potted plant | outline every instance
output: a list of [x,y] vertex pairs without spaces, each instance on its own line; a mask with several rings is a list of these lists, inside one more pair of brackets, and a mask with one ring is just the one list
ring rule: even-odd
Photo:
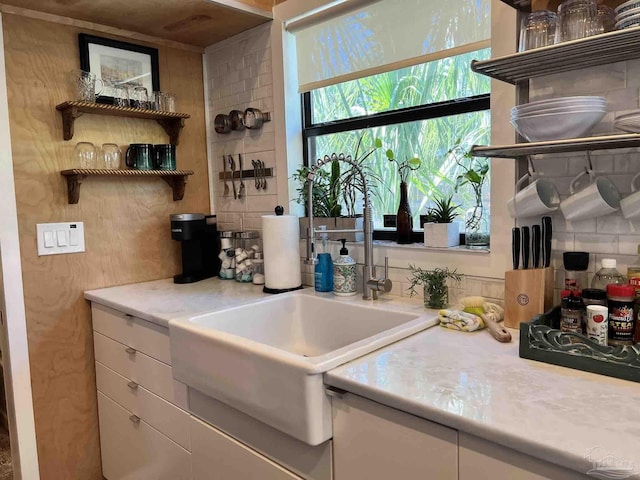
[[489,171],[489,162],[487,159],[474,157],[471,152],[463,150],[459,139],[454,146],[448,153],[451,154],[463,172],[457,176],[455,191],[458,192],[460,188],[467,186],[472,189],[475,205],[465,212],[465,243],[468,248],[485,248],[489,247],[490,235],[488,221],[486,217],[483,202],[483,188],[487,180]]
[[[370,155],[383,145],[380,139],[375,139],[374,146],[361,156],[360,155],[364,134],[358,138],[355,154],[355,161],[350,155],[346,156],[342,153],[324,157],[334,160],[316,171],[313,189],[313,205],[314,222],[316,226],[326,225],[328,229],[363,229],[363,221],[362,214],[358,212],[358,202],[363,191],[362,179],[356,168],[340,159],[344,159],[354,162],[365,172],[369,182],[368,187],[370,193],[375,194],[375,189],[371,188],[377,183],[371,179],[379,181],[377,175],[369,170],[365,162]],[[290,177],[298,183],[296,200],[299,204],[308,205],[308,192],[307,177],[311,167],[302,166]],[[345,238],[349,241],[363,241],[363,233],[329,233],[329,239],[334,240]],[[300,238],[306,238],[308,225],[308,218],[304,217],[300,219]]]
[[386,152],[387,159],[391,162],[396,163],[398,174],[400,178],[400,198],[399,205],[396,216],[396,220],[397,244],[408,244],[413,243],[413,219],[408,198],[408,181],[410,173],[420,167],[422,161],[418,158],[414,158],[400,162],[396,159],[393,151],[389,149]]
[[456,282],[460,282],[462,278],[462,274],[458,274],[456,270],[450,271],[448,267],[440,268],[436,268],[433,270],[425,270],[421,268],[409,265],[411,272],[411,276],[408,280],[411,282],[409,287],[410,297],[417,294],[416,286],[423,285],[424,304],[425,308],[439,309],[448,307],[448,291],[447,280],[450,279]]
[[434,199],[435,206],[428,209],[427,214],[427,223],[423,224],[424,230],[424,243],[425,247],[445,248],[459,245],[459,228],[458,224],[453,222],[458,215],[456,211],[461,205],[453,205],[453,195],[447,196],[443,195]]

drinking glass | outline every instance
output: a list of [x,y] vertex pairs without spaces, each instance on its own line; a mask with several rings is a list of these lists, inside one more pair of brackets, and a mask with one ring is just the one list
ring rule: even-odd
[[133,95],[134,105],[132,106],[143,109],[147,109],[149,105],[148,93],[146,88],[142,86],[136,86],[133,90]]
[[558,8],[560,29],[559,42],[574,40],[587,37],[599,33],[598,8],[595,0],[565,0]]
[[97,165],[97,155],[96,148],[94,144],[89,142],[80,142],[75,145],[74,153],[77,163],[81,169],[95,169]]
[[164,93],[163,91],[162,96],[162,110],[166,112],[175,112],[176,110],[176,95],[171,93]]
[[[94,102],[96,101],[96,96],[100,94],[105,86],[101,79],[96,79],[96,76],[90,72],[79,70],[73,70],[71,73],[74,85],[76,99],[81,101]],[[99,89],[96,91],[96,86]]]
[[520,52],[554,44],[556,39],[557,21],[557,15],[553,12],[546,10],[531,13],[525,16],[522,20],[520,32],[519,47]]
[[129,89],[126,84],[113,84],[113,91],[114,105],[121,107],[130,107]]
[[605,33],[613,31],[615,28],[616,18],[614,9],[605,4],[601,4],[597,6],[598,28],[598,33]]
[[101,145],[101,154],[102,160],[106,169],[118,169],[120,165],[122,154],[120,147],[116,144],[112,143],[106,143]]

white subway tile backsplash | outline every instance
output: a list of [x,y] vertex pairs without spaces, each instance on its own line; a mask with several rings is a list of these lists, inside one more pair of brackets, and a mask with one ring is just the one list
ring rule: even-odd
[[589,234],[575,233],[575,247],[576,251],[585,251],[594,253],[611,254],[617,254],[618,248],[618,235],[594,234]]
[[597,233],[616,235],[619,234],[631,233],[631,226],[629,221],[624,218],[621,214],[614,214],[597,218]]

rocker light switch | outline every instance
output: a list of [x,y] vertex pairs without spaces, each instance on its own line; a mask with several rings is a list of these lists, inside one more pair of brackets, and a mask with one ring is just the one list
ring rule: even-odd
[[37,232],[38,256],[70,253],[85,252],[84,231],[84,227],[83,222],[71,222],[69,223],[59,223],[37,224]]

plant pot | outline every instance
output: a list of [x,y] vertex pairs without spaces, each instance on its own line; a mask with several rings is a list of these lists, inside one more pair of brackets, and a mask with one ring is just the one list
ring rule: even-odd
[[[363,230],[364,220],[362,216],[357,217],[314,217],[314,227],[325,225],[327,230],[338,229],[358,229]],[[363,232],[355,233],[334,233],[328,232],[328,239],[337,241],[337,240],[345,238],[347,242],[356,242],[365,240]],[[308,217],[302,217],[299,219],[300,231],[300,239],[307,239],[307,230],[309,225],[309,221]]]
[[436,309],[440,309],[448,307],[448,286],[441,284],[429,284],[424,286],[424,304],[425,308]]
[[425,247],[444,248],[451,247],[459,245],[459,227],[458,223],[426,223],[424,226],[424,243]]

